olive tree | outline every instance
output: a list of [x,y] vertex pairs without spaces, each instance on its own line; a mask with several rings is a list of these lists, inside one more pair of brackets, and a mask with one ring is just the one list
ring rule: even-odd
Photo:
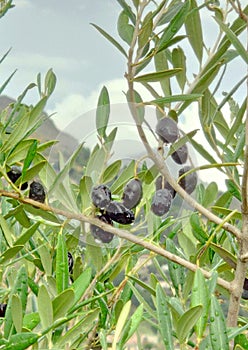
[[[113,37],[97,24],[92,24],[122,55],[126,62],[125,76],[127,87],[124,93],[131,116],[145,152],[141,158],[124,162],[120,159],[112,160],[118,127],[110,126],[111,98],[106,87],[102,88],[96,106],[95,116],[97,144],[92,148],[86,166],[78,169],[80,182],[75,182],[69,175],[75,161],[78,165],[84,141],[66,162],[60,157],[59,170],[55,171],[45,152],[54,147],[56,140],[42,143],[32,135],[47,117],[44,111],[48,99],[55,89],[56,77],[51,68],[43,79],[38,73],[36,83],[31,83],[12,105],[1,111],[0,132],[1,213],[0,217],[1,239],[1,331],[0,346],[5,349],[127,349],[132,340],[137,349],[187,349],[247,349],[247,323],[246,304],[248,285],[246,276],[248,243],[247,162],[247,76],[236,77],[237,62],[240,67],[248,62],[248,55],[241,34],[247,30],[248,9],[238,1],[183,1],[119,0],[120,12],[117,22],[118,39]],[[207,183],[201,181],[201,173],[207,169],[217,169],[225,179],[226,189],[221,191],[214,177]],[[215,24],[216,38],[211,47],[207,47],[203,17]],[[26,94],[36,87],[40,97],[34,106],[24,104]],[[228,74],[232,76],[232,84],[227,92],[222,90]],[[11,7],[12,1],[1,3],[2,15]],[[185,120],[193,127],[189,132],[184,130]],[[152,122],[147,119],[147,110],[152,111]],[[200,157],[204,161],[198,166],[194,160]],[[2,93],[11,76],[0,88]],[[200,132],[202,142],[196,140]]]

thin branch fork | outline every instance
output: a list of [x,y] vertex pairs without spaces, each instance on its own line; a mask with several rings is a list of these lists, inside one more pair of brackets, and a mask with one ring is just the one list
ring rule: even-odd
[[[38,202],[25,197],[21,197],[17,194],[13,192],[9,192],[4,190],[0,190],[0,196],[6,197],[10,198],[15,199],[22,203],[31,205],[40,208],[41,210],[51,212],[57,215],[62,216],[68,219],[73,219],[77,220],[81,222],[88,222],[88,223],[99,227],[121,238],[138,245],[150,251],[184,267],[191,271],[195,272],[196,270],[200,269],[204,276],[209,279],[212,275],[212,273],[178,256],[167,251],[159,246],[152,243],[132,234],[125,230],[116,228],[101,221],[96,218],[84,215],[80,213],[75,213],[68,211],[63,210],[49,206],[49,205]],[[230,291],[231,283],[221,278],[217,278],[217,284],[225,289]]]

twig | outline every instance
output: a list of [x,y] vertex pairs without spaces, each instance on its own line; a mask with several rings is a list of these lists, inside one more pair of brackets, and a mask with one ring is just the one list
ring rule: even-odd
[[[194,272],[199,268],[197,265],[190,262],[178,256],[167,251],[159,246],[149,242],[122,229],[116,228],[101,221],[93,217],[88,216],[78,213],[74,213],[56,208],[50,206],[46,204],[40,203],[25,197],[21,198],[16,193],[10,192],[4,190],[0,190],[0,196],[8,197],[19,201],[22,203],[31,205],[40,208],[41,210],[51,212],[55,214],[60,215],[69,219],[73,219],[77,220],[81,222],[87,222],[94,225],[98,226],[106,231],[110,232],[119,237],[135,244],[139,245],[148,250],[167,259],[185,267],[186,268]],[[230,283],[221,278],[218,278],[217,283],[225,289],[230,290]],[[201,268],[200,269],[204,276],[209,279],[212,275],[211,272]]]

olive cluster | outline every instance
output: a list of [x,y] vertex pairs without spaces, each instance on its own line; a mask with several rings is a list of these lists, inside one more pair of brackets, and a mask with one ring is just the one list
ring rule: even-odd
[[[135,215],[132,209],[136,207],[140,202],[143,194],[141,181],[137,177],[129,181],[124,188],[122,197],[122,201],[116,201],[112,200],[112,195],[111,191],[107,185],[103,184],[93,187],[91,194],[92,202],[97,209],[99,209],[100,213],[96,215],[96,218],[109,225],[113,226],[113,222],[116,222],[120,224],[125,225],[133,223],[135,218]],[[108,243],[112,241],[114,235],[95,225],[91,225],[90,227],[92,235],[97,240],[99,240],[104,243]]]
[[[154,195],[152,199],[151,209],[154,214],[158,216],[162,216],[168,212],[171,206],[172,201],[176,194],[176,192],[172,186],[168,182],[165,178],[160,175],[156,180],[156,190]],[[156,132],[162,141],[167,144],[172,143],[178,140],[179,136],[179,130],[176,122],[168,117],[164,117],[157,122],[156,128]],[[179,176],[179,184],[189,195],[193,192],[197,184],[197,176],[195,172],[190,173],[185,176],[182,176],[191,170],[191,166],[183,166],[179,171],[178,178]],[[174,162],[181,165],[186,163],[188,158],[188,149],[186,144],[184,144],[171,154],[171,156]]]
[[[43,203],[45,202],[45,198],[46,196],[44,188],[40,182],[34,181],[30,184],[29,189],[29,198],[38,202]],[[7,173],[7,175],[12,182],[12,183],[16,183],[19,178],[21,177],[22,173],[21,169],[19,167],[15,166],[13,166]],[[26,190],[28,187],[28,182],[25,182],[21,184],[21,190]]]

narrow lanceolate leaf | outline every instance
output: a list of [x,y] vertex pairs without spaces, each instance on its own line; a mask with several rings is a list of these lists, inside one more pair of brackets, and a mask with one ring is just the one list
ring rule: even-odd
[[143,304],[141,304],[136,310],[129,320],[127,322],[124,328],[123,334],[120,341],[119,347],[122,348],[124,345],[131,337],[135,332],[137,329],[139,325],[142,320],[143,312]]
[[4,349],[7,350],[23,350],[29,348],[29,346],[35,343],[36,343],[40,336],[40,335],[35,333],[29,332],[24,332],[16,334],[15,334],[10,337],[9,341],[5,344]]
[[174,348],[172,334],[172,323],[170,313],[167,304],[166,298],[163,290],[160,284],[157,284],[156,291],[157,316],[159,325],[159,330],[161,334],[164,345],[166,350],[173,350]]
[[154,73],[150,73],[135,77],[134,80],[134,81],[139,82],[158,82],[162,79],[166,79],[171,77],[181,72],[183,70],[180,68],[174,68],[176,69],[171,69],[160,71]]
[[189,10],[189,5],[190,5],[189,1],[186,1],[185,3],[171,20],[170,23],[164,31],[162,36],[159,41],[158,46],[158,50],[160,50],[164,48],[180,29],[184,23]]
[[136,123],[140,124],[141,125],[143,123],[145,114],[145,109],[143,103],[143,101],[139,93],[135,90],[133,90],[133,96],[129,89],[126,95],[126,97],[128,102],[132,103],[131,108],[134,108],[134,112],[136,117]]
[[90,283],[92,275],[92,272],[90,268],[89,268],[82,272],[82,274],[73,282],[72,287],[74,291],[75,297],[74,305],[75,304],[81,299],[81,298],[88,287]]
[[18,295],[21,302],[22,310],[23,314],[25,312],[26,308],[28,292],[28,278],[26,270],[24,266],[22,266],[18,271],[14,286],[12,289],[10,294],[5,316],[4,333],[4,337],[8,339],[11,334],[13,334],[14,329],[13,325],[12,312],[12,298],[14,294]]
[[105,170],[102,177],[102,182],[105,183],[112,181],[117,175],[118,174],[122,164],[122,161],[120,160],[118,160],[108,166]]
[[189,14],[186,19],[185,24],[186,32],[190,43],[197,57],[200,62],[202,61],[203,49],[203,40],[201,22],[199,11],[197,8],[197,4],[196,0],[190,0],[190,10]]
[[35,156],[37,149],[38,141],[36,140],[34,140],[30,146],[26,157],[24,161],[24,163],[22,171],[22,178],[23,178],[27,170],[31,164]]
[[116,326],[116,328],[112,346],[112,349],[115,350],[117,349],[117,343],[119,340],[122,332],[127,320],[131,307],[131,300],[129,300],[123,307],[118,319]]
[[178,47],[178,48],[173,49],[172,53],[172,57],[173,67],[175,68],[179,68],[182,70],[176,76],[176,78],[181,89],[183,92],[186,82],[186,57],[182,49],[183,48]]
[[143,48],[148,42],[152,32],[153,26],[152,12],[149,12],[144,19],[143,23],[138,36],[138,44],[139,48]]
[[2,231],[2,233],[6,241],[6,242],[9,247],[12,246],[13,240],[12,235],[12,231],[11,231],[7,222],[1,214],[0,216],[0,227]]
[[202,305],[199,305],[192,307],[183,314],[178,321],[176,328],[176,333],[180,343],[183,344],[189,335],[189,334],[191,330],[195,325],[200,316],[201,316],[203,307]]
[[68,288],[69,275],[68,264],[68,259],[66,246],[65,239],[62,233],[62,230],[58,235],[58,240],[56,252],[56,282],[57,292],[60,293],[66,289]]
[[133,26],[129,24],[129,18],[125,11],[122,11],[119,16],[117,24],[118,32],[121,38],[129,45],[131,44],[133,38],[134,28]]
[[210,303],[210,297],[208,289],[206,283],[205,279],[201,271],[198,269],[195,273],[191,297],[191,306],[193,307],[198,305],[202,305],[203,306],[202,311],[202,313],[195,325],[195,329],[197,337],[200,339],[203,337],[207,324],[208,319],[208,315]]
[[108,124],[110,112],[110,104],[108,91],[106,87],[104,86],[101,91],[98,101],[98,103],[96,113],[96,126],[99,136],[103,137],[104,139],[106,136],[106,129]]
[[73,289],[69,289],[65,290],[57,296],[55,298],[52,302],[53,312],[53,317],[54,321],[60,318],[65,316],[67,312],[71,307],[74,303],[75,299],[75,295]]
[[112,44],[127,58],[127,54],[123,47],[111,36],[105,31],[101,28],[95,24],[91,23],[91,25],[97,29],[108,41]]
[[176,102],[185,101],[193,101],[197,100],[202,97],[202,94],[195,93],[193,94],[175,95],[161,98],[153,100],[150,102],[148,103],[153,104],[160,104]]
[[223,312],[217,299],[214,295],[211,296],[210,317],[210,337],[212,348],[214,350],[227,350],[229,349],[229,345],[225,320],[223,313]]
[[22,304],[19,296],[17,295],[13,295],[12,300],[12,317],[13,323],[18,334],[19,333],[22,331],[22,321],[23,317],[22,310]]
[[[168,70],[169,67],[168,62],[167,56],[166,54],[166,50],[163,50],[155,55],[154,58],[155,65],[156,69],[156,71],[161,71]],[[166,96],[171,95],[171,92],[170,79],[164,79],[160,81],[160,84],[163,91],[165,97]]]
[[227,37],[235,48],[239,54],[248,65],[248,55],[247,51],[242,44],[234,32],[225,24],[218,18],[216,17],[213,18],[216,20],[220,27],[225,33]]
[[47,328],[50,327],[53,321],[53,311],[52,302],[47,289],[45,286],[46,285],[41,285],[40,289],[39,287],[38,300],[38,308],[39,314],[43,328]]

